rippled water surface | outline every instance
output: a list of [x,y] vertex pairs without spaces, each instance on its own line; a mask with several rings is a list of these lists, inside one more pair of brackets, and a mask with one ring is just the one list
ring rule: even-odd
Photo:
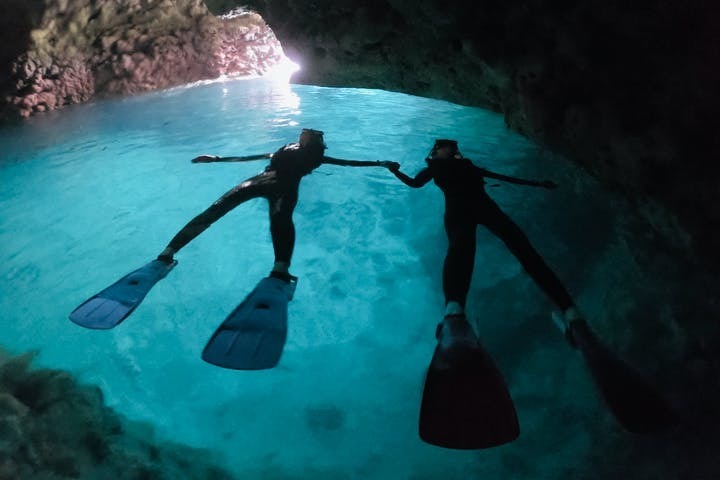
[[[273,265],[265,200],[243,203],[178,254],[179,266],[153,289],[138,310],[115,330],[91,332],[72,324],[66,316],[81,301],[157,255],[178,229],[232,186],[261,170],[267,163],[190,164],[190,158],[203,153],[231,156],[270,152],[296,139],[301,127],[324,129],[330,157],[397,160],[410,175],[419,170],[434,138],[457,138],[465,155],[490,170],[536,179],[552,178],[562,186],[556,191],[513,186],[490,187],[490,193],[518,223],[581,299],[589,282],[586,265],[607,242],[611,213],[603,196],[584,175],[506,128],[499,114],[444,102],[381,91],[280,85],[261,79],[200,85],[131,98],[79,106],[31,119],[22,126],[0,131],[0,309],[2,313],[2,344],[16,352],[39,349],[38,363],[72,371],[85,382],[100,384],[110,405],[130,418],[153,423],[160,437],[218,451],[238,478],[561,478],[593,453],[596,433],[610,426],[581,366],[549,322],[550,305],[497,240],[480,230],[476,271],[468,307],[484,342],[505,374],[520,414],[523,436],[510,446],[479,452],[449,451],[421,443],[416,431],[423,374],[434,347],[434,330],[444,308],[439,278],[446,244],[442,224],[442,195],[432,183],[419,191],[405,187],[384,169],[323,166],[303,180],[295,220],[298,233],[292,271],[301,278],[291,305],[287,346],[277,369],[242,373],[204,364],[199,353],[216,327]],[[603,302],[598,292],[585,300],[588,311]]]

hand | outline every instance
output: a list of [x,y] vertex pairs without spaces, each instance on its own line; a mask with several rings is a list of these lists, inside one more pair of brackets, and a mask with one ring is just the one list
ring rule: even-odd
[[201,155],[191,160],[192,163],[208,163],[216,161],[219,157],[216,155]]
[[400,169],[400,165],[398,162],[390,161],[383,161],[382,160],[381,165],[385,167],[392,172],[396,172]]
[[541,186],[548,189],[554,189],[558,187],[558,185],[554,182],[549,180],[545,180],[541,182],[540,181],[540,186]]

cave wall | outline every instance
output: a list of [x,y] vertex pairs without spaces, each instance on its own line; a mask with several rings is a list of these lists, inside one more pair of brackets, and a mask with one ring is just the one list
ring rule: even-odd
[[[620,190],[636,201],[658,239],[685,253],[689,247],[715,268],[720,267],[720,206],[719,169],[715,165],[720,153],[717,115],[720,111],[720,22],[719,7],[707,0],[599,1],[480,0],[473,2],[453,0],[372,0],[361,3],[343,0],[305,2],[289,0],[254,0],[242,2],[261,13],[281,41],[287,54],[304,67],[294,78],[297,83],[383,88],[490,108],[503,113],[509,127],[577,161],[611,188]],[[226,0],[205,0],[211,11],[220,12],[235,4]]]
[[130,421],[107,406],[99,387],[82,384],[65,371],[31,366],[37,352],[14,356],[0,348],[0,480],[57,479],[151,479],[156,480],[192,478],[211,478],[215,480],[231,480],[233,476],[219,466],[219,461],[212,452],[158,439],[152,425]]
[[[426,0],[312,1],[276,0],[5,0],[0,7],[0,69],[0,116],[31,114],[104,95],[138,93],[225,74],[262,73],[278,61],[281,50],[272,32],[276,33],[288,55],[303,65],[294,82],[323,85],[373,87],[444,99],[466,105],[486,107],[503,113],[509,127],[575,160],[610,187],[622,191],[634,200],[649,223],[649,233],[684,257],[697,253],[697,258],[720,270],[720,170],[714,166],[720,151],[717,114],[720,110],[720,36],[718,7],[710,0],[600,1],[479,0],[474,2]],[[242,4],[262,14],[223,19],[216,16]]]
[[102,96],[131,94],[165,88],[224,75],[262,74],[282,59],[282,49],[274,35],[260,16],[249,12],[229,18],[220,18],[209,13],[202,0],[33,0],[10,0],[3,3],[0,24],[4,42],[0,49],[0,64],[6,74],[0,84],[2,96],[0,114],[25,116]]
[[[567,155],[612,187],[634,199],[652,227],[648,234],[678,250],[678,263],[686,261],[687,246],[717,269],[720,219],[717,114],[720,110],[720,53],[717,30],[718,16],[711,2],[691,1],[624,2],[583,0],[545,5],[541,2],[512,0],[445,1],[372,0],[358,4],[345,0],[306,2],[287,0],[251,0],[244,3],[260,11],[289,54],[304,66],[294,81],[323,85],[373,87],[407,92],[502,111],[509,127]],[[3,0],[0,4],[0,85],[2,113],[27,115],[105,95],[130,94],[228,74],[259,73],[277,61],[280,49],[262,20],[252,15],[223,20],[214,16],[236,6],[236,2],[205,0],[210,12],[200,0]],[[68,453],[86,438],[81,429],[59,431],[56,416],[33,417],[33,404],[22,396],[27,362],[0,360],[0,424],[0,452],[13,460],[0,462],[0,477],[21,478],[24,465],[73,474],[100,463],[127,469],[127,457],[136,458],[134,450],[155,451],[140,438],[133,438],[130,453],[113,448],[109,461],[97,448],[74,458]],[[709,322],[690,337],[697,344],[687,348],[688,384],[702,378],[689,392],[716,398],[717,342],[712,315],[699,315],[694,303],[686,301],[687,313]],[[110,413],[90,425],[91,431],[112,435],[107,445],[126,444],[114,425],[119,425]],[[141,456],[137,466],[138,475],[156,472],[153,463]],[[37,446],[50,446],[47,437],[65,447],[29,455]],[[72,383],[54,374],[43,374],[51,385]],[[99,396],[87,402],[85,394],[71,397],[103,408]],[[717,300],[708,296],[707,312],[717,311]],[[716,418],[716,412],[698,412],[698,417]],[[667,290],[657,295],[691,295]],[[10,383],[7,371],[21,371]],[[55,391],[67,392],[55,387],[46,389],[55,398]],[[53,435],[41,433],[45,422]],[[64,411],[60,403],[51,413]],[[698,434],[698,445],[708,437]]]

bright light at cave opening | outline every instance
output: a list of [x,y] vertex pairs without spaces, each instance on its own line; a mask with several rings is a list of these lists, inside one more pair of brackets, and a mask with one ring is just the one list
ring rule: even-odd
[[285,83],[289,83],[292,74],[300,70],[300,65],[299,65],[283,55],[283,56],[279,63],[269,70],[264,76],[274,81]]

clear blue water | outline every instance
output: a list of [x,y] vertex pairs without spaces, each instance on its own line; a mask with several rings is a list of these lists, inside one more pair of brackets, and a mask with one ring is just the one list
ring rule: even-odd
[[204,363],[199,354],[212,331],[273,265],[266,202],[259,199],[240,205],[178,254],[179,266],[152,290],[138,310],[114,331],[88,331],[71,323],[66,315],[84,299],[155,256],[180,227],[235,184],[261,170],[266,163],[190,164],[190,159],[205,152],[226,156],[270,152],[296,139],[301,126],[325,130],[328,155],[341,158],[397,160],[410,175],[419,170],[434,138],[457,138],[465,155],[487,169],[528,178],[553,179],[562,186],[556,191],[513,186],[490,187],[491,194],[522,227],[568,285],[588,313],[602,323],[598,311],[611,295],[616,309],[632,308],[615,286],[633,270],[620,260],[600,269],[589,265],[627,256],[628,247],[613,240],[613,201],[580,171],[505,128],[502,117],[491,112],[418,97],[380,91],[283,85],[257,79],[199,85],[131,98],[78,106],[31,119],[21,126],[0,130],[0,304],[3,345],[14,352],[39,349],[38,363],[72,371],[83,381],[100,385],[110,405],[129,418],[153,423],[160,438],[216,450],[238,478],[496,478],[557,478],[576,471],[605,444],[616,440],[617,429],[599,404],[582,365],[549,321],[552,307],[499,242],[481,229],[475,275],[468,307],[484,343],[505,374],[518,408],[523,435],[511,445],[480,452],[451,451],[423,444],[416,433],[422,378],[434,346],[434,330],[443,310],[440,276],[445,247],[441,192],[431,184],[420,190],[408,189],[383,169],[324,166],[304,179],[295,218],[298,235],[292,271],[301,278],[289,314],[288,342],[279,367],[262,373],[224,370]]

